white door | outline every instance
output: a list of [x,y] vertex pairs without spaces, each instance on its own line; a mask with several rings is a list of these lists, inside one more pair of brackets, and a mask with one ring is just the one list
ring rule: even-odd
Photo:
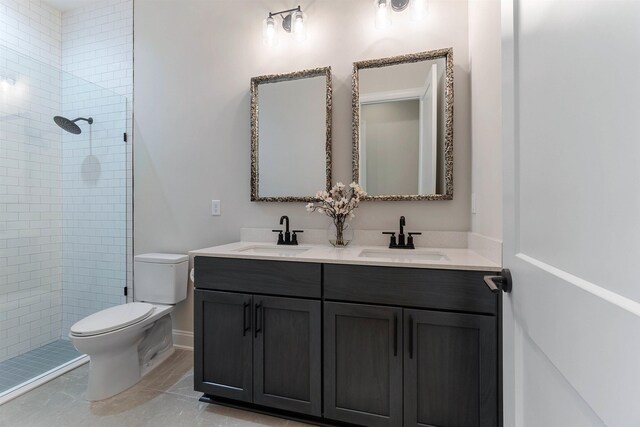
[[588,426],[640,426],[640,22],[640,0],[599,1],[502,0],[503,45],[504,233],[504,266],[513,272],[513,292],[504,296],[504,402],[505,426],[577,427]]

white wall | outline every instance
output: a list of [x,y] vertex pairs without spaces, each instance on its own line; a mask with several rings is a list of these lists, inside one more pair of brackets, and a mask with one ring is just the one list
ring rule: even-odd
[[[351,182],[351,69],[355,61],[453,46],[455,68],[454,165],[454,200],[433,202],[368,202],[359,207],[353,226],[360,229],[395,229],[400,215],[406,215],[408,228],[467,231],[470,227],[470,123],[468,59],[468,18],[466,1],[435,1],[431,3],[429,20],[420,24],[412,23],[407,14],[395,14],[393,26],[384,33],[374,29],[374,11],[370,1],[321,0],[302,4],[309,21],[307,41],[302,46],[284,39],[275,49],[266,48],[261,41],[261,22],[270,10],[288,9],[292,3],[279,0],[267,3],[260,1],[165,1],[137,0],[135,4],[135,253],[154,251],[182,252],[238,240],[241,226],[274,227],[281,214],[289,215],[295,228],[326,228],[327,218],[305,212],[303,204],[250,203],[249,199],[250,143],[249,112],[249,79],[253,76],[331,65],[333,73],[333,168],[335,181]],[[175,327],[184,330],[192,329],[191,297],[175,311]],[[213,198],[222,200],[222,216],[210,216],[210,203]]]
[[51,118],[60,111],[61,100],[60,63],[60,13],[38,0],[26,0],[18,2],[2,0],[0,4],[0,77],[12,78],[16,84],[0,87],[0,361],[33,349],[59,338],[61,313],[61,185],[60,181],[61,159],[60,131]]
[[476,213],[471,216],[471,230],[476,233],[499,240],[502,240],[502,167],[501,102],[501,43],[500,0],[469,0],[469,51],[471,75],[471,107],[472,191],[476,196]]

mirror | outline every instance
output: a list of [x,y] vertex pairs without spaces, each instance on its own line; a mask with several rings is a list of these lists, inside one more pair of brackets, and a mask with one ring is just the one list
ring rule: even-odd
[[326,67],[285,74],[259,76],[251,78],[251,201],[312,201],[314,193],[324,188],[329,189],[331,181],[331,112],[332,104],[331,71],[330,67]]
[[453,196],[453,72],[452,49],[448,48],[426,52],[367,61],[354,62],[353,71],[353,160],[353,180],[359,183],[368,194],[366,200],[450,200]]

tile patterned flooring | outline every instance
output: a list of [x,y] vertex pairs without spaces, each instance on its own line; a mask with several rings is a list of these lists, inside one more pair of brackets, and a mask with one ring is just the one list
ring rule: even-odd
[[89,365],[84,365],[5,404],[0,407],[0,427],[42,427],[111,426],[115,427],[164,426],[176,427],[185,426],[249,427],[260,426],[287,427],[303,427],[305,424],[226,407],[198,402],[201,393],[193,391],[193,351],[177,350],[172,356],[145,377],[136,385],[114,397],[98,402],[89,402],[84,399]]
[[58,340],[10,359],[0,362],[0,394],[24,382],[81,356],[83,355],[76,351],[70,341],[66,340]]

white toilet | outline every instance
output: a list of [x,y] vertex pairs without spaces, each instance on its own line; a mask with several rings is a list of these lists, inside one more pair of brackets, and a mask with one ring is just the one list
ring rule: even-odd
[[90,356],[89,380],[86,398],[91,401],[102,400],[117,394],[134,385],[145,375],[173,353],[172,326],[170,314],[174,305],[186,298],[188,278],[188,255],[152,253],[134,256],[135,283],[134,288],[134,302],[112,307],[93,314],[77,322],[71,327],[69,335],[71,341],[78,351]]

